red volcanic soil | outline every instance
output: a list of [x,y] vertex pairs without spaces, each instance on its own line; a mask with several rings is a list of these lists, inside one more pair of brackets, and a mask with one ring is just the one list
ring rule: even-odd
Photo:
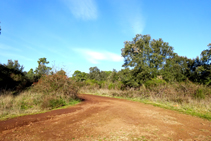
[[167,140],[194,141],[203,141],[201,140],[211,141],[211,123],[210,121],[188,115],[182,114],[177,112],[156,107],[137,102],[119,99],[83,94],[79,95],[79,97],[85,100],[78,105],[69,107],[70,108],[56,110],[45,113],[14,118],[4,121],[0,121],[0,140],[6,141],[7,140],[59,140],[78,140],[82,141],[105,140],[154,140],[163,141]]

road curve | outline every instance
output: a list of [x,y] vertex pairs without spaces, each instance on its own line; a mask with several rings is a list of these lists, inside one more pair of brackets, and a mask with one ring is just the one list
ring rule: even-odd
[[14,118],[4,121],[0,121],[0,140],[28,140],[79,140],[83,141],[96,140],[148,140],[179,140],[183,141],[200,140],[198,141],[207,140],[211,140],[211,122],[203,119],[183,114],[177,112],[156,107],[137,102],[119,99],[84,94],[80,94],[79,97],[83,99],[84,101],[78,105],[69,107],[70,108],[56,110],[45,113]]

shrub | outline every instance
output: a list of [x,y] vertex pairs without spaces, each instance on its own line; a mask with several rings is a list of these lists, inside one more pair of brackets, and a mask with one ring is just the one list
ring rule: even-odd
[[69,79],[64,75],[56,74],[52,74],[54,75],[44,75],[39,79],[38,83],[36,83],[32,89],[32,91],[42,93],[47,95],[52,94],[63,94],[72,97],[73,99],[77,98],[77,95],[79,88],[73,80]]
[[108,89],[110,89],[108,90],[115,89],[115,84],[111,83],[108,85]]
[[61,98],[59,99],[51,99],[49,102],[49,107],[52,109],[56,108],[67,105],[67,103],[65,102],[66,101]]
[[154,87],[166,84],[166,81],[161,79],[156,79],[155,77],[154,79],[146,81],[145,84],[146,88]]

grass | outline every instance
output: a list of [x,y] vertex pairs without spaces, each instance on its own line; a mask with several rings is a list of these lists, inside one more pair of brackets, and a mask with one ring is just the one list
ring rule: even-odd
[[70,105],[74,105],[80,102],[80,100],[77,96],[78,92],[78,88],[75,83],[75,82],[69,79],[64,75],[62,75],[58,73],[55,74],[42,76],[37,83],[32,86],[27,90],[23,91],[17,95],[13,95],[13,92],[7,91],[2,91],[0,94],[0,120],[3,120],[9,118],[31,114],[43,113],[44,112],[54,109],[61,108],[65,108]]
[[[81,102],[80,101],[79,99],[65,99],[65,96],[48,96],[51,98],[47,98],[40,93],[36,93],[29,91],[25,91],[23,92],[17,96],[13,96],[12,94],[8,94],[2,95],[0,97],[0,120],[4,120],[10,118],[18,117],[19,116],[30,115],[34,114],[43,113],[51,110],[60,109],[66,108],[71,105],[75,105]],[[51,107],[43,107],[43,104],[46,105],[46,99],[56,99],[61,100],[64,102],[63,105],[57,105],[57,103],[53,103],[52,105],[48,105]]]

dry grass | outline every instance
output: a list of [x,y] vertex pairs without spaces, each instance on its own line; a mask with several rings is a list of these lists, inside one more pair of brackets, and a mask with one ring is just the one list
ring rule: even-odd
[[45,76],[41,77],[41,79],[28,90],[22,92],[17,95],[16,96],[11,93],[13,92],[5,91],[0,94],[0,119],[4,119],[10,117],[26,114],[30,114],[35,113],[42,112],[60,107],[77,103],[80,101],[77,97],[78,92],[78,88],[72,80],[66,78],[66,76],[58,74],[54,74],[54,75]]
[[10,117],[15,115],[19,115],[32,113],[41,112],[43,109],[40,108],[40,103],[39,105],[38,101],[41,101],[41,94],[38,94],[25,91],[25,92],[22,93],[16,96],[12,95],[12,93],[8,94],[9,92],[0,96],[0,118],[5,118]]

